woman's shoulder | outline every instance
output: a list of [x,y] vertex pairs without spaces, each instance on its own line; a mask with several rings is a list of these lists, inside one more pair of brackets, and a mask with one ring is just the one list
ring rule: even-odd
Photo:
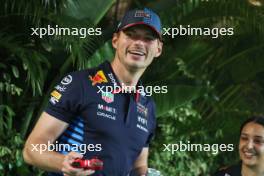
[[227,167],[222,168],[213,175],[214,176],[241,176],[241,163],[238,163],[238,164]]

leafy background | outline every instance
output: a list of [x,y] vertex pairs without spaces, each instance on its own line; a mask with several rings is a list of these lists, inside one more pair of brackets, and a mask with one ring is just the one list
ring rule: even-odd
[[[22,157],[23,144],[47,102],[49,92],[58,80],[69,71],[89,68],[113,57],[114,52],[111,45],[112,34],[118,21],[127,9],[137,7],[150,7],[160,15],[164,27],[177,27],[188,24],[194,27],[234,27],[234,36],[221,36],[215,39],[209,36],[178,36],[172,39],[168,36],[164,36],[164,50],[162,56],[156,59],[144,75],[143,80],[146,85],[168,85],[168,94],[155,94],[157,109],[158,126],[155,139],[151,145],[150,156],[150,167],[160,170],[163,175],[189,176],[208,175],[214,172],[221,166],[238,162],[237,148],[232,152],[220,152],[215,155],[209,152],[177,152],[173,154],[163,151],[163,144],[175,144],[179,141],[206,144],[233,144],[237,146],[239,134],[239,127],[242,121],[252,114],[262,114],[264,103],[264,57],[264,10],[262,0],[160,0],[149,1],[145,0],[74,0],[26,0],[16,1],[0,0],[1,4],[0,9],[0,115],[0,175],[10,176],[17,175],[43,175],[43,171],[25,164]],[[101,36],[88,36],[84,39],[74,36],[46,36],[41,39],[37,36],[31,36],[31,27],[45,27],[49,24],[64,27],[101,27],[103,32]]]

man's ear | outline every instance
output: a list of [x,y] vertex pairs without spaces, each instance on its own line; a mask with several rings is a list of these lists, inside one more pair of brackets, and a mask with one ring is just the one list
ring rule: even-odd
[[159,57],[161,55],[163,46],[163,42],[159,40],[158,39],[158,44],[156,52],[155,57]]
[[112,44],[113,48],[117,49],[115,48],[117,48],[117,42],[119,34],[118,33],[114,33],[112,39]]

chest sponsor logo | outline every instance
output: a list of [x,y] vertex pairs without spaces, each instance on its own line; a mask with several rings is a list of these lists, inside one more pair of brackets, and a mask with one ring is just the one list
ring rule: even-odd
[[143,118],[139,116],[137,118],[139,119],[137,119],[140,124],[147,126],[147,119],[145,118]]
[[72,81],[72,76],[70,75],[65,76],[62,80],[61,83],[61,84],[66,85],[70,84]]
[[148,133],[147,123],[147,119],[139,116],[137,118],[137,122],[136,127],[145,132]]
[[137,103],[137,112],[143,115],[145,115],[143,116],[147,118],[148,114],[148,108],[147,108],[140,103]]
[[49,101],[54,105],[58,102],[59,102],[59,101],[61,97],[61,94],[57,91],[55,90],[51,92],[51,97]]
[[115,79],[113,74],[111,73],[109,73],[108,76],[109,77],[111,81],[114,86],[117,86],[117,83]]
[[111,115],[103,112],[97,112],[97,116],[99,116],[113,120],[116,120],[116,116]]
[[116,108],[110,107],[102,104],[98,104],[98,110],[101,110],[115,114],[117,113],[117,112]]
[[89,78],[92,82],[92,85],[95,86],[96,84],[107,83],[108,81],[105,76],[104,72],[102,70],[98,71],[94,76],[89,76]]
[[148,133],[148,123],[147,119],[139,116],[137,118],[137,126],[136,124],[137,128],[138,128],[143,131],[147,133]]
[[102,98],[105,102],[110,103],[114,102],[114,94],[110,92],[101,92],[102,96]]
[[139,124],[136,124],[136,127],[145,132],[148,133],[148,129],[145,127]]

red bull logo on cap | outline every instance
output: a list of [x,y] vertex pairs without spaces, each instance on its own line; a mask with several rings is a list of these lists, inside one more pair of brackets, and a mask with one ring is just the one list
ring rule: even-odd
[[135,17],[140,17],[149,18],[152,16],[150,14],[145,12],[146,11],[140,10],[139,10],[135,12]]
[[107,83],[108,81],[105,76],[103,71],[101,70],[97,72],[93,77],[91,76],[89,76],[89,77],[92,82],[93,87],[94,85],[103,83]]

